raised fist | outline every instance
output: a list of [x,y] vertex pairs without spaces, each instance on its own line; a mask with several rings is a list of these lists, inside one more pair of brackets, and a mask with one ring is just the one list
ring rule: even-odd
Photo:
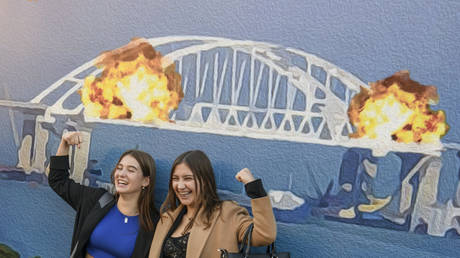
[[70,132],[65,132],[67,133],[63,134],[62,139],[61,141],[69,146],[73,145],[77,145],[78,148],[80,148],[80,144],[84,141],[83,140],[81,133],[77,131],[74,131]]
[[235,176],[236,179],[244,184],[246,184],[255,180],[254,176],[252,174],[248,168],[244,168],[238,172]]

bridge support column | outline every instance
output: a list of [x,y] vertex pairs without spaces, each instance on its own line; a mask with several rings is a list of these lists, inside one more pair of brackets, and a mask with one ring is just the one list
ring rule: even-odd
[[80,148],[75,147],[70,150],[69,156],[71,159],[71,177],[75,182],[79,183],[83,183],[84,172],[87,167],[88,163],[90,146],[91,136],[91,129],[83,129],[79,128],[83,138],[83,142],[80,146]]
[[47,159],[46,147],[47,147],[49,136],[49,132],[45,129],[43,128],[41,123],[39,122],[38,121],[40,121],[40,117],[37,117],[37,122],[36,122],[35,127],[34,147],[33,152],[32,167],[37,170],[41,172],[45,172],[45,163]]

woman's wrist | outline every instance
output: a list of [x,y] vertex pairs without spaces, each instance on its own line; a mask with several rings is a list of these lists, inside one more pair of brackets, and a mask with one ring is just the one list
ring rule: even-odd
[[248,196],[249,197],[252,199],[259,198],[267,196],[267,194],[263,186],[262,181],[261,179],[256,179],[252,181],[251,181],[246,184],[245,185],[245,189]]
[[69,151],[70,147],[65,140],[61,140],[60,144],[59,145],[58,149],[56,153],[56,156],[65,156],[69,154]]

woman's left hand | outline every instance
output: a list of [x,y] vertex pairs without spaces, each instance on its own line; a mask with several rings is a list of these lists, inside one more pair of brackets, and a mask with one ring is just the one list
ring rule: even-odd
[[250,183],[251,182],[255,180],[254,176],[252,174],[248,168],[244,168],[238,172],[235,176],[236,179],[244,184]]

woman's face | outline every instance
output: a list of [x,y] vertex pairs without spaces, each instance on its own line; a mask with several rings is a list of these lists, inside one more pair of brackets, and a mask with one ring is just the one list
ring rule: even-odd
[[140,193],[143,187],[147,187],[149,183],[149,177],[144,177],[141,169],[139,164],[135,158],[129,155],[125,155],[120,161],[117,165],[115,169],[114,178],[114,182],[116,190],[119,194],[125,194]]
[[[199,188],[199,184],[190,168],[183,162],[175,167],[172,177],[172,186],[175,193],[181,204],[191,207],[196,207],[198,204]],[[197,186],[195,188],[195,181]]]

